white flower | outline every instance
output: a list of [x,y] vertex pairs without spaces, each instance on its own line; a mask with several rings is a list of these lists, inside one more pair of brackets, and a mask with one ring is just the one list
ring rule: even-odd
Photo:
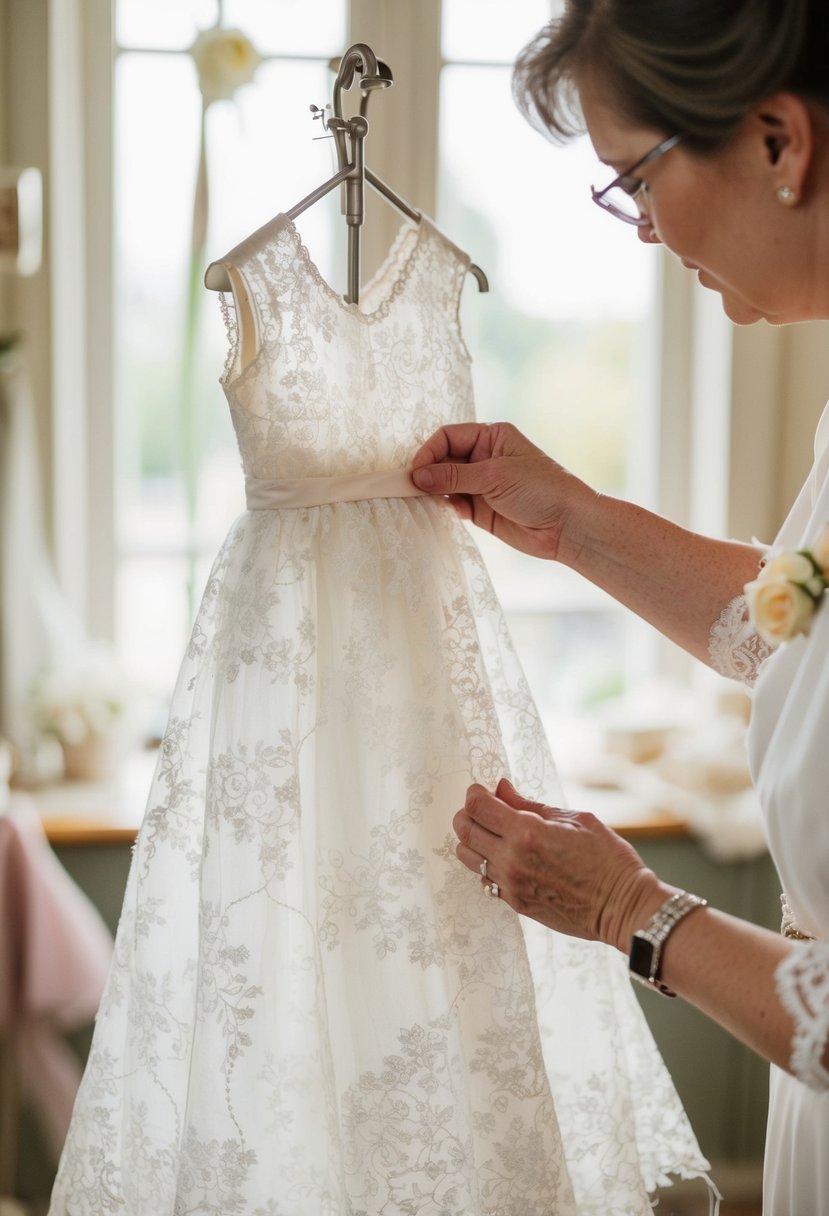
[[92,735],[109,733],[121,720],[131,701],[134,692],[108,648],[101,646],[91,646],[58,667],[42,672],[32,688],[30,703],[34,723],[43,733],[53,735],[67,744],[79,744]]
[[247,36],[240,29],[226,29],[216,26],[200,33],[190,49],[198,74],[200,87],[205,106],[216,100],[231,99],[238,88],[252,80],[262,59]]
[[816,563],[822,571],[825,579],[829,580],[829,524],[825,525],[817,539],[811,546],[810,551]]
[[769,560],[763,571],[762,578],[771,577],[784,578],[799,584],[804,584],[814,576],[814,567],[812,561],[802,552],[783,552]]
[[816,602],[803,587],[783,576],[769,575],[768,566],[761,577],[745,586],[745,593],[751,616],[758,633],[770,646],[776,646],[800,633],[807,632],[816,608]]

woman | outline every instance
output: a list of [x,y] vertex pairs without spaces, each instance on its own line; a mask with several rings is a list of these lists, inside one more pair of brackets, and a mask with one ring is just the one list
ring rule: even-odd
[[[758,678],[749,742],[752,770],[767,820],[770,846],[797,923],[779,936],[720,912],[662,882],[626,843],[589,813],[571,813],[529,802],[503,780],[493,793],[474,785],[455,819],[458,858],[515,910],[570,936],[604,941],[631,955],[632,971],[662,991],[679,993],[771,1062],[773,1074],[764,1186],[767,1216],[814,1216],[829,1209],[829,822],[825,790],[829,773],[829,615],[820,553],[798,573],[797,559],[778,560],[751,591],[759,622],[750,621],[742,588],[756,580],[765,556],[757,547],[696,536],[636,506],[595,493],[507,425],[446,427],[424,444],[413,465],[418,487],[450,498],[461,514],[522,551],[572,566],[693,654],[729,675]],[[719,294],[732,321],[781,323],[829,316],[829,75],[829,21],[824,0],[568,0],[564,12],[523,53],[516,71],[516,92],[533,118],[560,139],[585,126],[599,157],[617,176],[593,201],[636,227],[641,240],[663,243]],[[823,549],[822,529],[829,519],[829,418],[825,415],[816,440],[816,465],[773,550]],[[774,641],[808,627],[772,652],[755,625]],[[768,616],[790,601],[802,616]]]

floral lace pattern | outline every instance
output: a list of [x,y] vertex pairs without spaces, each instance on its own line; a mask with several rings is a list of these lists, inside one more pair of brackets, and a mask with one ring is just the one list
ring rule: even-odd
[[811,1089],[821,1092],[829,1091],[829,1071],[823,1062],[829,1040],[829,943],[812,941],[796,945],[787,958],[779,965],[775,977],[777,990],[782,1003],[795,1022],[790,1066],[794,1075]]
[[419,227],[404,226],[384,266],[362,293],[360,306],[346,304],[322,279],[293,225],[285,219],[266,242],[255,244],[245,265],[237,268],[256,307],[259,346],[253,359],[242,371],[237,348],[224,381],[246,475],[258,478],[296,478],[405,468],[422,442],[441,425],[469,419],[471,395],[469,359],[458,321],[459,296],[467,265],[424,219]]
[[781,924],[780,931],[783,936],[793,940],[814,940],[813,936],[802,931],[785,892],[780,894],[781,912]]
[[[622,957],[600,945],[529,935],[506,905],[490,899],[454,855],[450,820],[473,779],[491,786],[506,773],[529,795],[562,801],[551,755],[477,547],[450,507],[414,497],[245,513],[235,522],[211,571],[180,674],[129,878],[113,965],[52,1200],[51,1216],[229,1216],[518,1216],[553,1211],[559,1216],[647,1216],[651,1190],[670,1172],[696,1175],[704,1161],[630,989]],[[416,238],[407,229],[366,299],[370,320],[357,317],[312,275],[293,228],[281,225],[239,265],[258,310],[262,347],[244,372],[232,356],[227,390],[246,471],[256,476],[299,476],[403,466],[435,426],[471,416],[469,364],[456,319],[465,263],[428,224]],[[556,981],[537,989],[534,974]]]
[[709,655],[712,668],[725,677],[737,680],[749,686],[754,686],[762,665],[772,652],[772,648],[757,633],[750,619],[746,597],[741,595],[736,597],[725,607],[712,627],[709,637]]

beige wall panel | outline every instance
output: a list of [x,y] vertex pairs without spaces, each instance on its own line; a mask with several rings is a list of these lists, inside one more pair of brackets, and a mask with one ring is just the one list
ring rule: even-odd
[[50,488],[52,483],[51,384],[52,368],[51,355],[48,172],[49,168],[48,55],[48,0],[0,0],[3,4],[3,53],[5,57],[5,86],[4,129],[6,162],[19,167],[34,166],[40,169],[44,183],[44,229],[43,264],[37,274],[27,279],[17,278],[7,284],[9,302],[6,320],[10,328],[25,333],[29,345],[31,377],[46,492],[45,515],[48,522],[52,515]]
[[779,512],[784,515],[796,495],[812,463],[814,430],[829,395],[829,322],[821,321],[787,327],[782,333],[783,362],[782,411],[781,440],[779,458],[780,495]]

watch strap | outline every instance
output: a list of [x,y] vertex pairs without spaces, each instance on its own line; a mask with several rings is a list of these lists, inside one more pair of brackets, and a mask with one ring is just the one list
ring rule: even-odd
[[632,978],[666,996],[675,997],[676,993],[661,981],[660,976],[662,951],[666,940],[679,922],[696,908],[707,906],[707,900],[685,891],[679,891],[671,895],[649,919],[643,928],[633,933],[629,961],[629,970]]

